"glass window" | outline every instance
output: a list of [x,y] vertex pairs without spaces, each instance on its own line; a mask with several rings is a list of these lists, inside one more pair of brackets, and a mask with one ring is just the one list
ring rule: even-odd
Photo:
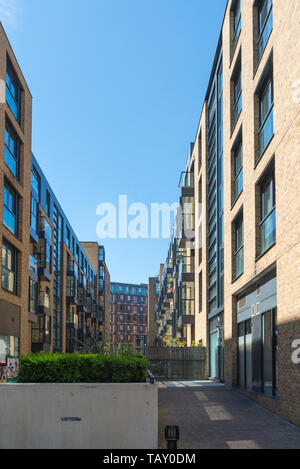
[[66,227],[66,243],[69,249],[70,249],[70,238],[71,240],[70,235],[70,231],[69,227]]
[[234,255],[235,259],[235,277],[237,277],[243,273],[244,269],[244,251],[243,246],[244,248],[243,227],[243,220],[242,215],[235,223],[235,251]]
[[31,194],[31,229],[36,233],[38,233],[38,204],[34,197]]
[[234,166],[233,171],[233,198],[235,202],[238,197],[243,189],[243,159],[242,142],[240,142],[236,148],[234,152],[233,165]]
[[19,357],[20,349],[20,341],[19,337],[8,336],[4,335],[0,335],[0,361],[6,361],[7,357]]
[[37,314],[38,312],[38,283],[36,282],[31,279],[29,279],[29,312],[33,314]]
[[272,81],[273,80],[269,79],[266,84],[260,96],[260,100],[259,109],[260,113],[259,130],[259,143],[260,155],[263,153],[274,133],[273,108],[273,86]]
[[233,124],[234,126],[237,121],[239,116],[242,109],[242,86],[241,69],[240,69],[237,74],[236,79],[235,77],[234,81],[233,112]]
[[37,173],[34,168],[33,168],[31,172],[31,188],[38,200],[39,202],[40,190],[40,179]]
[[272,316],[272,312],[268,311],[262,315],[262,337],[263,359],[263,385],[264,393],[268,395],[273,395],[273,337]]
[[18,201],[16,193],[5,183],[4,186],[4,194],[3,217],[3,223],[13,234],[17,235],[17,219]]
[[11,66],[9,62],[7,62],[6,79],[6,101],[12,112],[17,121],[20,122],[20,107],[21,87],[16,75]]
[[17,254],[15,250],[7,244],[3,242],[2,249],[2,288],[3,288],[13,293],[16,293],[16,285],[17,263]]
[[261,220],[260,224],[261,236],[261,254],[276,242],[276,221],[275,198],[274,175],[273,173],[261,184]]
[[239,371],[238,376],[239,385],[241,388],[245,388],[245,331],[244,322],[243,322],[238,325],[238,367]]
[[39,274],[38,273],[38,262],[36,258],[30,254],[29,257],[29,272],[35,275]]
[[241,29],[241,1],[239,0],[237,0],[233,14],[233,49],[235,48]]
[[12,172],[14,176],[18,178],[19,160],[19,153],[20,145],[19,140],[16,135],[8,125],[6,125],[5,130],[5,138],[4,159],[6,164]]
[[273,17],[272,0],[261,0],[258,13],[258,60],[260,60],[262,56],[273,27]]
[[49,218],[50,218],[50,194],[47,189],[46,194],[46,213]]

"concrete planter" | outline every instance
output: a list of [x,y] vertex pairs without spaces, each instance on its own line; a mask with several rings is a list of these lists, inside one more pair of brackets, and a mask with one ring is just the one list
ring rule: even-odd
[[157,384],[140,383],[138,384],[6,384],[0,385],[0,449],[124,449],[156,449],[158,434],[158,411]]

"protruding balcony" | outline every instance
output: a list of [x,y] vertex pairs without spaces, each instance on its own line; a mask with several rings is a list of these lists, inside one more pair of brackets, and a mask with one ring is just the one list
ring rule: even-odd
[[51,299],[49,294],[45,292],[41,292],[39,295],[39,306],[38,308],[39,314],[43,314],[49,316],[51,311]]

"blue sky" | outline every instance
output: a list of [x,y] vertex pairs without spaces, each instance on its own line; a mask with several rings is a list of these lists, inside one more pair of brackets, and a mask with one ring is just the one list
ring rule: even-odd
[[[177,202],[180,173],[184,168],[190,142],[194,139],[226,5],[225,0],[97,0],[0,0],[0,17],[32,93],[33,97],[33,151],[80,240],[97,240],[96,229],[97,221],[96,208],[100,202],[117,203],[119,194],[127,194],[129,203],[142,202],[148,205],[155,202]],[[169,240],[104,240],[112,281],[141,283],[157,273],[160,263],[165,261]]]

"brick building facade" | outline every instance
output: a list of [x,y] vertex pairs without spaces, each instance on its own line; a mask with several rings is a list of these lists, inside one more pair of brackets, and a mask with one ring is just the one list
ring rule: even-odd
[[111,345],[115,350],[120,343],[128,346],[142,354],[145,354],[145,348],[147,344],[148,330],[148,287],[145,283],[139,285],[111,282]]
[[[32,97],[2,26],[0,25],[0,191],[0,211],[1,215],[0,234],[2,251],[0,298],[0,364],[5,362],[7,358],[40,351],[61,352],[71,352],[81,349],[93,351],[100,345],[105,336],[107,343],[110,339],[109,326],[110,313],[109,274],[105,263],[104,286],[100,293],[100,278],[98,274],[98,265],[94,268],[74,232],[57,199],[31,150],[32,106]],[[106,302],[106,315],[102,304]]]
[[[190,334],[188,345],[193,340],[206,346],[207,354],[207,376],[219,379],[289,420],[300,426],[300,365],[292,360],[293,344],[300,336],[300,161],[298,151],[300,140],[300,70],[298,57],[300,53],[300,13],[298,0],[283,2],[279,0],[228,0],[209,83],[196,134],[184,172],[191,188],[190,194],[195,204],[193,265],[194,299],[193,319],[188,319]],[[181,240],[175,237],[171,242],[166,267],[170,286],[179,269],[171,270],[186,255],[181,250]],[[178,326],[185,322],[185,310],[169,308],[173,337],[182,332]],[[174,283],[172,305],[180,295],[180,283]],[[159,308],[158,317],[164,317],[166,295]]]

